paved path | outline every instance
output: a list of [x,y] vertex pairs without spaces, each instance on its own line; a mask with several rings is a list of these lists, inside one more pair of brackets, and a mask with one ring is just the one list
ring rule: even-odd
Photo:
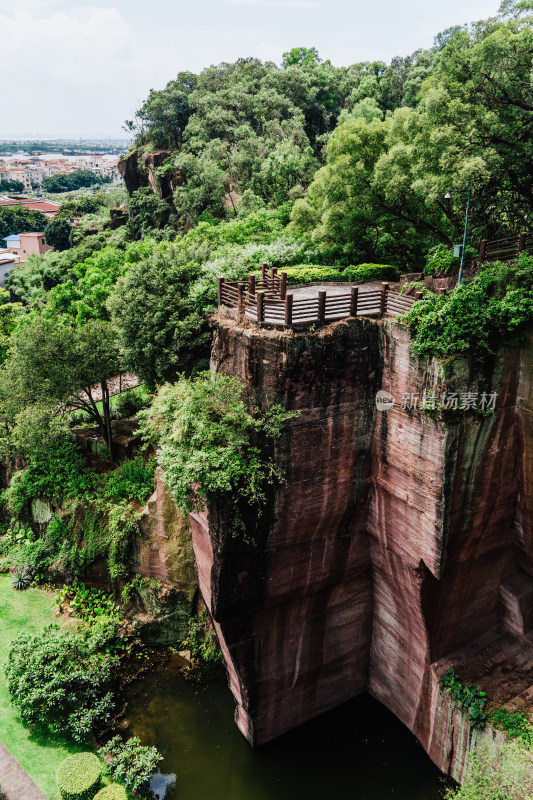
[[359,284],[345,282],[343,283],[327,283],[293,287],[295,286],[287,285],[287,293],[292,293],[295,300],[300,299],[318,298],[319,291],[326,291],[328,296],[350,294],[352,286],[357,286],[361,295],[369,291],[381,289],[381,283],[377,282],[373,283]]
[[0,784],[1,790],[9,800],[48,800],[45,796],[15,758],[11,754],[4,745],[0,741]]

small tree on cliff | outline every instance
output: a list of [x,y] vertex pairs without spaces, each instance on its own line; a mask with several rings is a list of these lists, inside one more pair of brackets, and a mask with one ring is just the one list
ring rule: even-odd
[[[10,352],[1,374],[1,385],[7,417],[14,420],[22,407],[39,403],[56,407],[59,413],[64,413],[71,409],[81,409],[99,427],[108,449],[111,460],[114,460],[111,431],[109,380],[118,373],[120,366],[114,333],[109,323],[98,320],[91,320],[83,325],[76,325],[69,318],[58,316],[51,318],[38,313],[33,313],[23,320],[13,336]],[[101,400],[101,411],[98,404]]]
[[179,507],[186,511],[201,510],[206,503],[225,496],[235,503],[240,500],[259,505],[265,500],[265,488],[268,483],[282,478],[278,465],[264,453],[263,442],[278,438],[286,421],[299,415],[299,412],[285,412],[281,406],[275,405],[264,411],[249,406],[246,399],[244,387],[237,378],[204,372],[190,379],[182,378],[177,384],[164,386],[158,393],[151,408],[140,414],[142,430],[146,439],[159,444],[158,460],[163,470],[166,484],[173,494]]

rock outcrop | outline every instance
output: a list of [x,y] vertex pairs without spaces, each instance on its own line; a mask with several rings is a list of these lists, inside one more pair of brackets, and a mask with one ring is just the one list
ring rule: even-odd
[[197,587],[189,523],[187,517],[178,510],[162,479],[161,472],[157,469],[155,479],[155,491],[148,501],[139,521],[141,536],[137,541],[134,556],[133,572],[143,579],[137,583],[136,594],[137,610],[136,619],[141,625],[141,633],[146,641],[156,644],[174,644],[184,639],[187,632],[187,623],[192,610]]
[[[216,320],[212,369],[242,378],[256,403],[265,407],[275,401],[301,411],[276,448],[275,457],[286,472],[286,483],[272,488],[262,517],[246,520],[247,537],[231,536],[232,509],[213,506],[202,514],[191,515],[192,536],[200,589],[211,614],[225,658],[240,730],[255,746],[366,690],[388,707],[414,732],[438,767],[460,780],[472,735],[468,724],[439,687],[438,678],[459,652],[481,636],[523,635],[531,622],[527,606],[533,573],[532,511],[532,410],[531,347],[502,352],[479,371],[465,358],[452,359],[445,363],[411,357],[409,333],[401,323],[357,318],[331,324],[318,332],[296,333],[243,327],[229,320]],[[497,392],[494,414],[435,409],[427,414],[417,407],[424,393]],[[390,392],[398,402],[388,411],[377,410],[375,399],[380,388]]]
[[172,155],[172,151],[161,149],[144,151],[135,149],[119,160],[118,169],[124,180],[128,193],[131,194],[141,188],[150,187],[154,193],[171,204],[173,204],[173,190],[180,185],[183,179],[182,173],[178,170],[173,170],[162,176],[157,174],[157,169],[163,165],[168,158]]

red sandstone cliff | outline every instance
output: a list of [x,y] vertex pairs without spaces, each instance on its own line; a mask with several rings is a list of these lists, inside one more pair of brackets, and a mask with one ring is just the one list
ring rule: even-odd
[[[253,745],[260,744],[365,690],[385,704],[415,733],[435,762],[444,770],[460,779],[471,732],[458,711],[442,696],[437,676],[458,652],[482,635],[496,638],[508,630],[521,637],[531,621],[526,614],[533,591],[532,492],[532,410],[531,348],[502,353],[478,375],[465,358],[445,364],[411,357],[407,329],[397,322],[377,322],[358,318],[335,323],[315,333],[299,334],[240,327],[229,320],[218,320],[212,356],[212,369],[241,377],[259,404],[282,401],[288,409],[299,409],[275,455],[286,468],[287,483],[273,488],[263,518],[246,520],[251,544],[230,535],[230,509],[211,507],[207,513],[190,517],[200,589],[215,623],[237,705],[237,724]],[[401,400],[403,394],[486,389],[498,392],[497,411],[488,416],[473,413],[432,416],[415,409],[376,410],[375,394],[382,387]]]

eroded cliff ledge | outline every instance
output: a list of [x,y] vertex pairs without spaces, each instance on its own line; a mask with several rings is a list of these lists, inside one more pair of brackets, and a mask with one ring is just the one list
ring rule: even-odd
[[[438,675],[468,648],[509,637],[527,650],[528,611],[533,597],[532,490],[532,347],[502,352],[478,373],[464,358],[445,363],[411,357],[408,331],[401,323],[357,318],[334,323],[314,333],[259,330],[221,319],[215,321],[212,369],[243,379],[259,406],[278,401],[302,414],[290,424],[274,455],[286,470],[286,484],[273,488],[262,518],[247,521],[250,543],[231,535],[231,509],[210,507],[207,513],[191,516],[193,543],[201,592],[214,620],[237,705],[237,725],[253,745],[261,744],[365,690],[385,704],[411,729],[440,768],[460,779],[470,734],[461,716],[439,689]],[[378,389],[388,390],[400,403],[404,393],[483,391],[497,392],[496,413],[431,414],[397,405],[389,411],[377,411],[375,400]]]

